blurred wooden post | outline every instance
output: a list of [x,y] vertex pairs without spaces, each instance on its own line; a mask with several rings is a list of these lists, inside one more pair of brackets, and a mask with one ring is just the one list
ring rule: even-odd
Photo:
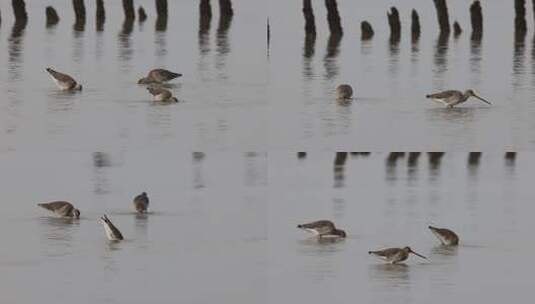
[[231,0],[219,0],[220,11],[221,15],[229,16],[233,16],[233,9]]
[[456,38],[462,33],[462,29],[460,25],[457,21],[455,21],[453,26],[454,30],[454,37]]
[[84,2],[83,0],[73,0],[73,6],[75,14],[75,19],[76,17],[74,28],[78,31],[83,31],[85,26],[86,18],[86,11],[85,7]]
[[105,9],[103,0],[97,0],[96,3],[96,30],[99,31],[103,31],[103,27],[105,22]]
[[26,21],[28,18],[27,12],[26,11],[25,4],[24,0],[12,0],[12,5],[15,18],[15,22]]
[[302,11],[305,19],[305,31],[306,35],[316,35],[315,17],[314,16],[312,7],[311,2],[311,0],[303,0],[303,7]]
[[156,31],[164,31],[167,29],[168,11],[168,4],[167,0],[156,0],[156,8],[157,14],[156,27]]
[[374,33],[373,29],[371,25],[368,21],[364,21],[362,22],[361,23],[361,40],[369,40],[373,37]]
[[446,0],[433,0],[436,8],[439,26],[440,28],[441,35],[449,35],[450,31],[450,27],[448,11]]
[[390,12],[387,12],[388,21],[390,29],[390,41],[393,43],[397,42],[400,40],[401,32],[401,25],[399,17],[399,13],[397,9],[395,7],[391,7]]
[[480,152],[470,152],[468,158],[468,164],[471,166],[475,166],[479,165],[480,160],[482,153]]
[[524,38],[527,31],[527,27],[525,17],[526,12],[525,7],[525,0],[515,0],[515,39],[517,40],[521,40]]
[[133,0],[124,0],[122,1],[125,18],[126,19],[130,20],[131,19],[135,19],[135,12]]
[[200,17],[199,22],[199,32],[200,34],[204,34],[208,32],[210,28],[210,25],[212,17],[212,12],[211,7],[210,0],[200,0],[199,9],[199,13]]
[[475,41],[479,41],[482,39],[483,31],[483,21],[482,10],[481,6],[480,1],[474,1],[474,2],[470,7],[471,22],[472,28],[471,40]]
[[141,5],[138,10],[138,21],[141,23],[145,21],[146,21],[147,17],[147,15],[143,7]]
[[340,16],[339,14],[336,0],[325,0],[325,4],[327,11],[327,19],[331,35],[342,35],[343,33],[343,29],[342,29]]
[[55,9],[51,6],[47,6],[46,9],[46,25],[47,27],[55,25],[59,22],[59,17]]
[[411,13],[411,30],[412,42],[414,43],[418,41],[421,33],[421,29],[420,25],[419,16],[416,10],[414,8]]

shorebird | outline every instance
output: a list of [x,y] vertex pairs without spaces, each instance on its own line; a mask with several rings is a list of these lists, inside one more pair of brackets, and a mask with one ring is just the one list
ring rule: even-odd
[[78,209],[74,208],[72,204],[68,202],[64,201],[53,201],[55,202],[43,203],[39,203],[38,206],[51,211],[55,213],[57,215],[63,217],[70,217],[78,219],[80,216],[80,212]]
[[176,73],[163,69],[154,69],[149,72],[147,76],[142,78],[138,81],[138,84],[143,84],[160,83],[160,84],[182,76],[182,74]]
[[82,85],[78,84],[72,77],[66,74],[58,72],[49,67],[50,68],[46,68],[46,70],[51,76],[54,81],[59,88],[64,91],[81,91],[82,89]]
[[301,224],[296,227],[305,230],[314,234],[320,238],[324,237],[345,238],[346,234],[344,230],[338,229],[335,227],[334,223],[328,220],[320,220],[309,223]]
[[107,238],[111,241],[116,241],[123,240],[123,237],[121,233],[113,224],[108,218],[106,215],[102,215],[104,216],[100,218],[100,222],[103,224]]
[[149,199],[146,193],[147,192],[144,192],[134,198],[133,203],[135,208],[138,213],[142,213],[147,212],[147,210],[149,203]]
[[431,231],[440,241],[443,245],[450,246],[454,246],[458,245],[459,241],[459,239],[457,235],[452,231],[448,229],[443,228],[439,228],[431,226],[427,226]]
[[336,98],[339,99],[349,99],[351,98],[353,94],[353,90],[351,86],[347,84],[342,84],[336,87]]
[[463,93],[461,91],[453,90],[449,90],[437,93],[426,95],[426,98],[429,98],[441,103],[450,108],[452,108],[457,105],[463,103],[470,97],[474,97],[490,105],[491,103],[477,95],[475,93],[471,88]]
[[160,102],[178,102],[177,98],[172,96],[172,93],[168,90],[163,88],[157,87],[148,87],[147,89],[150,94],[153,95],[153,101]]
[[410,253],[412,253],[424,259],[428,259],[426,257],[415,252],[409,247],[405,247],[403,248],[390,248],[382,250],[376,251],[369,251],[368,253],[376,256],[386,261],[386,262],[394,264],[405,261],[408,257]]

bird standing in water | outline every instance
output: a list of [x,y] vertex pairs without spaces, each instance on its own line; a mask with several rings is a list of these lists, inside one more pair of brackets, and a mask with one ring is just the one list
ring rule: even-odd
[[348,84],[342,84],[336,87],[336,98],[339,100],[349,99],[351,98],[353,94],[353,90],[351,86]]
[[320,220],[309,223],[301,224],[296,227],[305,230],[314,234],[320,238],[324,237],[339,238],[345,238],[346,234],[344,230],[338,229],[335,227],[334,223],[328,220]]
[[135,208],[138,213],[143,213],[147,212],[147,210],[149,203],[149,199],[146,192],[144,192],[134,198],[133,203]]
[[410,253],[414,254],[424,259],[428,259],[426,257],[415,252],[409,247],[402,248],[390,248],[382,250],[374,251],[367,252],[372,255],[376,256],[384,260],[389,263],[396,264],[404,261],[408,259]]
[[439,228],[431,226],[427,226],[431,231],[440,241],[443,245],[450,246],[454,246],[458,245],[459,241],[459,238],[456,233],[448,229],[443,228]]
[[39,203],[38,206],[53,212],[57,215],[63,217],[69,217],[78,219],[80,216],[80,211],[74,207],[71,203],[64,201],[53,201],[55,202],[43,203]]
[[469,97],[474,97],[490,105],[491,103],[477,95],[475,93],[471,88],[463,93],[461,91],[453,90],[449,90],[437,93],[426,95],[426,98],[429,98],[441,103],[450,108],[452,108],[457,105],[466,102]]

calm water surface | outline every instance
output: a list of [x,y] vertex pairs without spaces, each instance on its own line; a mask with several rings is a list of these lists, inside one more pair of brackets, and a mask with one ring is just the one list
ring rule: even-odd
[[[483,1],[484,35],[481,43],[473,43],[470,39],[469,1],[448,1],[450,21],[458,20],[465,32],[458,38],[439,42],[435,8],[432,1],[409,0],[405,1],[360,1],[338,0],[344,34],[341,40],[330,39],[324,1],[312,1],[318,34],[314,42],[305,44],[304,21],[301,10],[302,1],[270,0],[272,43],[269,62],[269,88],[271,111],[270,120],[278,123],[269,124],[270,146],[281,147],[298,146],[302,151],[322,147],[363,151],[420,150],[453,151],[511,149],[532,149],[535,142],[535,125],[532,118],[535,110],[535,85],[532,31],[528,32],[524,42],[515,46],[513,29],[514,7],[511,1]],[[473,88],[494,103],[491,108],[475,99],[453,110],[447,109],[424,98],[426,94],[440,90]],[[396,44],[389,43],[389,31],[386,12],[393,4],[399,9],[402,26],[401,41]],[[341,83],[353,84],[356,99],[351,105],[340,105],[334,99],[334,88]],[[412,45],[410,31],[411,11],[414,7],[419,12],[422,32],[419,42]],[[360,22],[364,20],[370,21],[376,34],[371,41],[360,42]],[[532,29],[531,5],[527,5],[528,28]]]

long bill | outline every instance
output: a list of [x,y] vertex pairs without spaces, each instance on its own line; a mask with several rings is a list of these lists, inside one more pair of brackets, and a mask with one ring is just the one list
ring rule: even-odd
[[492,104],[488,101],[474,94],[474,98],[475,97],[480,100],[490,105]]
[[412,253],[422,258],[427,260],[428,259],[424,256],[411,250],[411,254]]

